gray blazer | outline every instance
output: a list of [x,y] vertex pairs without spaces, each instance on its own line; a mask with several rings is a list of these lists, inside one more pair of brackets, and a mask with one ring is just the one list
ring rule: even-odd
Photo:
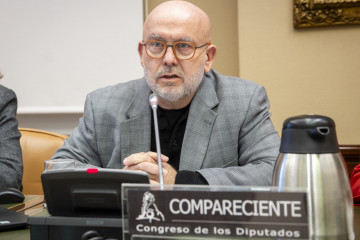
[[19,140],[21,135],[18,129],[18,123],[16,118],[17,104],[17,99],[15,93],[11,90],[1,85],[0,86],[0,188],[5,187],[10,187],[22,190],[22,181],[23,169],[22,154]]
[[[273,168],[279,149],[280,139],[270,119],[269,102],[264,88],[252,82],[233,77],[223,76],[213,70],[205,75],[191,103],[181,153],[179,170],[198,171],[212,185],[238,185],[251,186],[255,185],[264,186],[271,184]],[[85,106],[84,115],[70,137],[65,141],[64,146],[57,151],[52,158],[71,158],[86,163],[106,168],[124,168],[122,162],[124,158],[134,153],[149,151],[151,138],[151,109],[147,100],[152,90],[148,87],[145,78],[119,84],[94,91],[87,96]]]

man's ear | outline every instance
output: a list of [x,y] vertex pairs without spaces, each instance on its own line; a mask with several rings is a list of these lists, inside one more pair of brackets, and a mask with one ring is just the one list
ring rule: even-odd
[[215,45],[210,45],[207,50],[206,53],[206,59],[205,66],[204,70],[206,73],[210,71],[211,68],[216,55],[216,52],[217,50]]
[[142,42],[139,42],[138,45],[138,52],[140,60],[141,65],[143,66],[143,47]]

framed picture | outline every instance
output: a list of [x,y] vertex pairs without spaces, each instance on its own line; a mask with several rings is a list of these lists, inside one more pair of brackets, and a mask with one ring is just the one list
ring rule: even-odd
[[293,0],[293,22],[295,28],[302,28],[321,27],[326,26],[349,25],[360,24],[360,0]]

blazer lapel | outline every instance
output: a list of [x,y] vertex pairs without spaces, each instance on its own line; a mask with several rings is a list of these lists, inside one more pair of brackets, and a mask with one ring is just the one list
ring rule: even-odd
[[[191,103],[181,153],[179,170],[189,170],[200,169],[206,155],[207,150],[213,125],[216,118],[216,107],[219,102],[214,88],[214,84],[212,79],[205,76],[204,77]],[[126,111],[128,119],[120,123],[121,160],[134,153],[150,151],[151,141],[151,109],[149,105],[148,100],[151,91],[145,80],[142,83],[147,86],[138,86],[143,91],[139,91],[137,96],[134,96]]]
[[206,155],[212,129],[214,123],[217,115],[215,107],[217,106],[219,102],[214,87],[213,79],[207,78],[205,75],[191,103],[187,124],[182,146],[179,170],[189,170],[200,169]]
[[142,152],[146,152],[150,150],[151,132],[151,110],[148,99],[151,91],[147,84],[145,80],[141,83],[147,86],[139,86],[139,91],[137,96],[134,96],[127,109],[126,113],[128,119],[120,123],[120,131],[121,153],[121,162],[127,157],[132,154]]

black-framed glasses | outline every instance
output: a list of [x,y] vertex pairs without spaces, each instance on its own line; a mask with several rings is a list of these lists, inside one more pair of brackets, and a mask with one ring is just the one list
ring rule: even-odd
[[143,42],[142,46],[145,46],[145,50],[147,55],[152,58],[157,59],[162,58],[166,53],[168,47],[172,47],[173,51],[174,54],[177,59],[184,60],[189,60],[195,55],[196,49],[201,48],[205,46],[209,45],[212,43],[210,41],[200,46],[195,46],[195,44],[191,42],[181,41],[173,43],[175,44],[169,45],[162,41],[158,40],[151,40],[144,43]]

